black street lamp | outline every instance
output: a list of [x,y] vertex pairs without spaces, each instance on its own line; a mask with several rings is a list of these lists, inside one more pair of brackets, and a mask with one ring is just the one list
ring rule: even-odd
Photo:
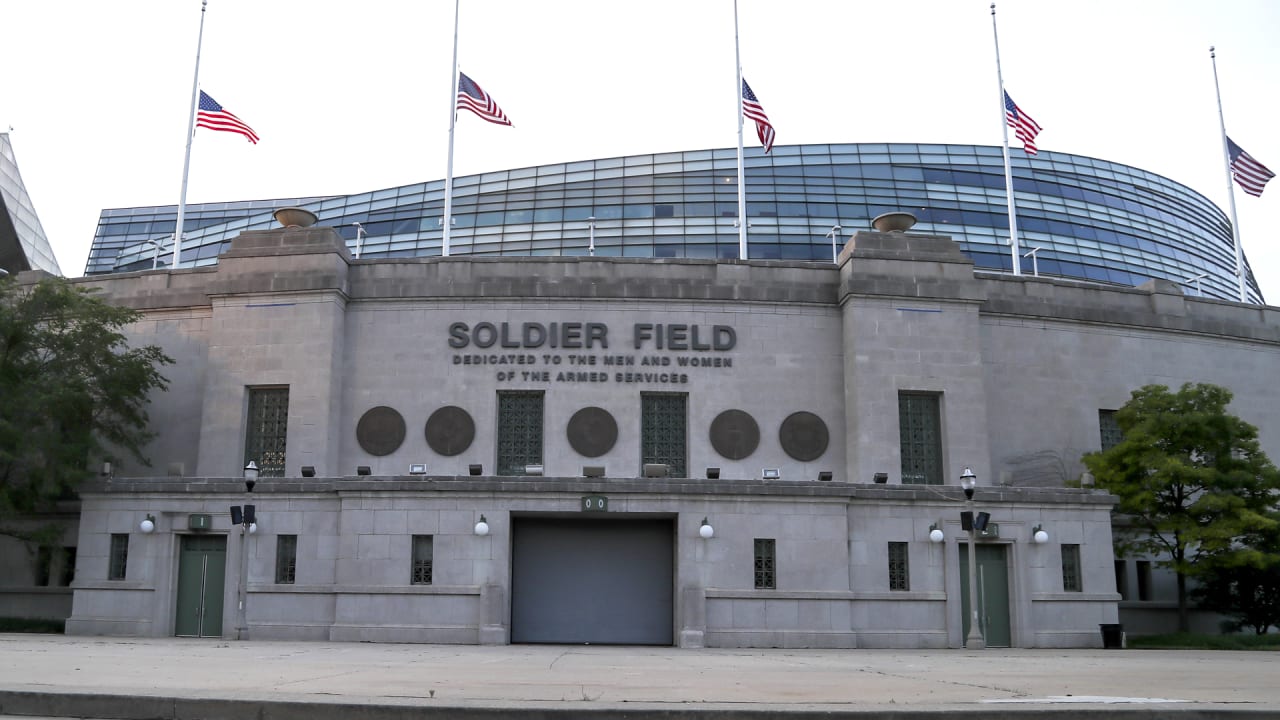
[[962,524],[969,531],[968,554],[968,581],[970,616],[970,625],[965,642],[966,649],[985,649],[985,641],[980,627],[978,606],[976,554],[976,538],[981,529],[978,524],[986,525],[981,516],[975,517],[973,511],[974,503],[973,498],[976,485],[976,476],[969,467],[965,467],[960,479],[961,486],[965,494],[967,511],[962,515]]

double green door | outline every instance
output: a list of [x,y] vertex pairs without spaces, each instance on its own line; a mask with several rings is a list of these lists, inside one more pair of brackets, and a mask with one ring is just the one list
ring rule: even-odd
[[181,535],[176,610],[175,635],[183,637],[220,637],[222,633],[222,623],[226,557],[226,537],[205,535]]
[[[1009,576],[1006,545],[978,543],[975,548],[976,554],[979,625],[987,647],[1011,647],[1009,588]],[[969,605],[968,546],[964,543],[958,543],[963,625],[962,636],[967,638],[972,616]]]

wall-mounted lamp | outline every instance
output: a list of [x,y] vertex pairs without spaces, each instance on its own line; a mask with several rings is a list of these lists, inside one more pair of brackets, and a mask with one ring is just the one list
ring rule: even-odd
[[699,528],[699,534],[702,539],[711,539],[714,535],[714,528],[709,522],[707,517],[704,517]]
[[482,513],[479,520],[474,527],[474,534],[478,536],[486,536],[490,533],[490,528],[486,518]]
[[929,540],[934,543],[940,543],[944,541],[945,537],[944,530],[940,529],[938,523],[932,523],[929,529]]
[[582,473],[584,477],[594,477],[592,478],[604,477],[606,473],[606,466],[598,466],[590,465],[582,467]]
[[830,471],[820,471],[818,474],[818,481],[831,481],[833,477],[833,473]]
[[720,479],[720,468],[716,467],[707,467],[706,470],[706,479]]
[[155,517],[151,514],[147,514],[143,521],[140,522],[139,528],[142,533],[147,534],[154,532],[155,528]]
[[468,467],[468,471],[470,476],[478,476],[482,475],[482,464],[470,464]]
[[358,476],[367,476],[371,475],[371,470],[370,466],[361,465],[356,467],[356,472]]
[[780,469],[776,468],[762,468],[761,473],[762,480],[775,480],[780,479]]
[[315,477],[316,471],[314,466],[301,466],[301,473],[302,477],[309,478]]
[[888,479],[888,473],[884,472],[876,472],[873,476],[873,482],[877,484],[886,484]]
[[1037,524],[1032,530],[1032,538],[1035,543],[1040,544],[1046,543],[1049,539],[1049,534],[1043,529],[1042,525]]
[[544,473],[544,466],[541,464],[527,464],[524,468],[524,474],[528,476],[542,476]]
[[420,464],[416,463],[410,465],[408,471],[410,475],[426,475],[426,464]]
[[113,477],[113,467],[111,461],[106,461],[102,463],[101,474],[103,477],[107,477],[109,479]]
[[247,493],[251,493],[259,476],[259,468],[253,460],[250,460],[243,469],[243,475]]

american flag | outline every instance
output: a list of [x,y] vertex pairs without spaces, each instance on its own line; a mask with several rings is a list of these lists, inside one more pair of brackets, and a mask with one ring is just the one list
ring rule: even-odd
[[457,101],[458,107],[470,110],[483,119],[496,124],[511,126],[511,122],[490,96],[465,74],[459,72],[459,81]]
[[1023,144],[1023,148],[1026,153],[1033,155],[1037,154],[1037,149],[1034,140],[1042,128],[1028,115],[1017,106],[1006,91],[1004,97],[1007,124],[1014,129],[1016,136]]
[[756,124],[757,134],[766,154],[770,152],[775,139],[775,131],[756,96],[743,78],[742,85],[742,92],[743,112],[745,116],[753,120]]
[[256,144],[260,138],[253,129],[233,114],[227,111],[204,91],[200,91],[196,125],[213,130],[238,133],[244,136],[252,143]]
[[1256,160],[1236,144],[1228,136],[1227,141],[1230,160],[1230,168],[1232,175],[1238,184],[1248,193],[1255,196],[1261,196],[1265,185],[1275,174]]

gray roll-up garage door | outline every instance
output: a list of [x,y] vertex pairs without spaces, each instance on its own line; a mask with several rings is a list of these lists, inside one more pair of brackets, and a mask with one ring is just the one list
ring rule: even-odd
[[567,643],[673,645],[673,527],[671,519],[586,518],[582,519],[514,517],[513,524],[512,641],[519,643]]

